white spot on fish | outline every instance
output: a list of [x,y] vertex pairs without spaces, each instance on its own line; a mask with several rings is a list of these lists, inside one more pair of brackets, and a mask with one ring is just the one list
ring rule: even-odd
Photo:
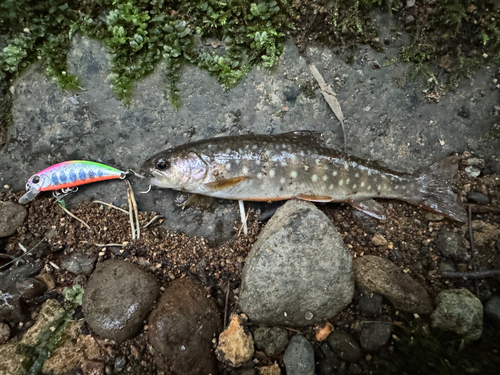
[[269,175],[272,179],[275,175],[275,170],[274,169],[269,172]]
[[353,187],[353,189],[356,189],[357,188],[357,184],[354,184]]
[[249,145],[247,144],[245,147],[245,149],[249,149]]
[[287,163],[284,161],[283,161],[280,163],[282,167],[286,167]]
[[379,184],[377,187],[378,190],[381,190],[382,188],[381,184],[380,186]]
[[349,166],[347,162],[344,163],[344,167],[347,171],[349,168]]
[[229,170],[231,169],[231,164],[229,163],[228,162],[225,166],[226,169]]
[[297,176],[297,172],[296,171],[292,171],[290,174],[290,175],[292,178],[296,178]]
[[358,178],[359,177],[359,173],[355,173],[355,177]]
[[250,170],[246,167],[243,167],[242,171],[244,175],[245,174],[246,175],[249,171]]
[[231,149],[229,147],[227,150],[226,148],[226,153],[229,154],[231,153]]
[[321,162],[321,160],[319,159],[315,159],[316,166],[317,164],[318,166]]
[[337,177],[338,172],[337,171],[333,171],[332,175],[335,177],[336,175]]
[[332,183],[329,187],[330,190],[332,190],[334,186],[333,185]]
[[254,150],[258,148],[258,146],[257,145],[253,145],[252,148]]
[[315,173],[311,178],[313,182],[316,182],[318,179],[318,177]]
[[340,185],[338,186],[342,186],[344,182],[343,180],[339,180],[338,184]]
[[350,182],[350,178],[347,178],[346,183],[347,186]]
[[324,180],[322,181],[327,181],[328,177],[327,175],[324,175],[322,179]]
[[240,147],[238,150],[239,154],[242,154],[243,152],[243,151]]
[[371,190],[371,185],[370,185],[366,188],[369,190]]
[[306,185],[303,181],[300,185],[300,186],[302,189],[306,188]]
[[235,162],[238,166],[240,164],[241,160],[239,159],[235,159]]
[[369,177],[371,174],[371,170],[367,170],[369,171],[367,173]]
[[282,148],[285,149],[287,148],[287,145],[286,144],[282,144]]
[[285,179],[283,176],[280,180],[280,183],[283,184],[287,181]]
[[295,154],[290,154],[290,160],[292,161],[296,161],[297,158]]
[[388,177],[385,175],[381,175],[382,178],[385,179]]
[[396,191],[399,187],[398,185],[395,185],[395,186]]
[[361,182],[360,187],[364,187],[365,186],[365,182]]
[[391,191],[392,190],[390,186],[388,188],[387,186],[387,191]]
[[300,154],[303,158],[305,155],[304,151],[301,150],[300,153]]
[[263,174],[259,172],[257,175],[258,180],[259,179],[262,179],[263,178]]
[[260,159],[256,159],[255,162],[257,165],[260,165],[261,161]]
[[307,172],[309,168],[309,166],[308,165],[304,165],[304,168]]
[[270,150],[266,150],[268,151],[265,151],[265,155],[269,157],[271,155],[271,151]]

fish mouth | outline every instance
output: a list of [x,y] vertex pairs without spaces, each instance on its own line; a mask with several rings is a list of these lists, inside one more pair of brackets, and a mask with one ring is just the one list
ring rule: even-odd
[[34,189],[28,189],[26,193],[21,197],[20,196],[19,203],[22,204],[26,204],[35,199],[36,197],[40,192]]

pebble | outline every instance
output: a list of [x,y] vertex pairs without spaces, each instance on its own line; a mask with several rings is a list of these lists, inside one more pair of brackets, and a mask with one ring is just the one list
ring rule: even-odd
[[360,295],[358,302],[358,309],[362,315],[367,317],[380,314],[382,311],[382,306],[383,296],[377,293],[364,293]]
[[441,221],[445,218],[443,217],[445,216],[437,214],[433,213],[426,213],[425,215],[425,219],[429,221],[433,221],[433,222],[437,221]]
[[120,373],[124,369],[127,362],[125,357],[124,356],[120,356],[116,358],[114,364],[114,373],[116,374]]
[[372,243],[376,246],[383,246],[387,245],[388,241],[387,240],[383,235],[379,234],[375,234],[372,238]]
[[286,330],[278,327],[259,327],[254,333],[254,339],[255,345],[258,350],[263,350],[265,354],[271,357],[277,356],[280,353],[287,347],[288,343],[288,334]]
[[19,204],[12,202],[8,202],[0,201],[0,237],[7,237],[13,235],[17,230],[23,223],[27,216],[27,211],[25,207]]
[[49,273],[45,273],[39,276],[39,277],[46,285],[48,290],[50,291],[54,289],[56,285],[54,277],[50,274]]
[[438,328],[444,331],[452,331],[468,340],[475,341],[481,337],[483,325],[483,306],[478,298],[466,289],[451,289],[440,292],[436,298],[436,309],[431,315],[431,323],[432,327]]
[[439,268],[441,272],[455,272],[456,270],[456,268],[453,262],[450,260],[444,259],[446,260],[442,260],[439,264]]
[[487,318],[491,320],[497,327],[500,327],[500,296],[496,295],[494,295],[489,299],[485,305],[484,312]]
[[341,360],[338,357],[326,342],[321,344],[316,352],[317,370],[318,375],[328,375],[337,374],[339,369],[342,364]]
[[469,158],[463,161],[463,163],[464,165],[469,166],[473,166],[484,167],[485,163],[484,159],[476,158]]
[[332,332],[328,338],[328,343],[333,351],[343,360],[351,362],[355,362],[359,361],[362,355],[361,349],[357,341],[353,338],[351,334],[341,329],[339,329]]
[[242,274],[242,283],[239,301],[241,309],[254,322],[270,325],[308,326],[321,323],[334,316],[351,302],[354,291],[351,256],[338,232],[329,219],[315,206],[308,202],[293,200],[286,202],[269,221],[260,234],[247,257]]
[[313,347],[305,337],[299,334],[297,334],[292,337],[283,357],[283,362],[284,362],[287,375],[314,375],[315,366],[314,353]]
[[61,267],[66,270],[72,273],[77,275],[84,274],[88,275],[91,274],[94,268],[94,265],[97,259],[97,255],[87,255],[83,252],[79,251],[76,251],[64,257],[61,262]]
[[10,328],[8,324],[1,322],[0,323],[0,345],[1,345],[8,341],[8,340],[10,336]]
[[138,334],[142,327],[142,322],[147,316],[160,290],[160,285],[156,278],[136,265],[129,262],[118,260],[109,260],[99,264],[90,278],[83,297],[83,310],[86,321],[93,331],[101,337],[111,339],[120,342],[131,338]]
[[482,193],[474,191],[468,193],[467,198],[469,202],[481,205],[487,205],[491,203],[490,199],[485,195]]
[[475,178],[479,176],[481,172],[480,169],[477,168],[472,166],[469,166],[465,168],[465,171],[468,176],[472,178]]
[[33,278],[28,278],[16,284],[17,289],[23,298],[28,299],[34,298],[43,295],[47,290],[47,285],[43,282],[37,279]]
[[318,327],[316,331],[315,337],[318,342],[320,342],[326,340],[329,335],[333,330],[334,328],[331,323],[327,322],[323,327]]
[[215,302],[201,283],[192,280],[187,277],[170,282],[150,316],[148,324],[149,341],[155,352],[155,360],[159,368],[169,373],[192,375],[199,375],[218,374],[216,357],[212,349],[214,340],[222,329],[222,318]]
[[368,352],[375,351],[386,345],[389,340],[391,336],[392,331],[392,327],[390,322],[372,322],[370,323],[365,323],[360,335],[360,344],[363,349]]
[[379,293],[386,297],[397,309],[414,313],[428,314],[433,311],[432,301],[426,289],[412,278],[409,273],[404,273],[402,269],[390,261],[381,257],[368,255],[356,258],[353,263],[357,287],[363,292],[374,292]]
[[[500,236],[500,228],[498,225],[485,222],[481,220],[472,220],[472,227],[474,231],[474,242],[477,247],[488,247],[493,244],[492,242],[496,241]],[[465,223],[461,230],[465,233],[468,233],[468,225]]]
[[470,253],[468,249],[470,245],[466,239],[463,236],[456,232],[445,230],[447,229],[443,228],[438,231],[438,234],[435,243],[436,247],[443,257],[447,258],[451,258],[457,261],[464,263],[469,261],[471,257]]
[[252,336],[248,331],[245,326],[247,318],[244,314],[232,314],[229,325],[219,336],[219,343],[216,352],[219,361],[226,363],[233,367],[238,367],[247,361],[251,359],[254,353],[254,342]]
[[259,368],[259,374],[262,375],[281,375],[281,370],[278,364],[276,363],[272,364],[274,365],[267,366],[263,366]]
[[355,363],[351,363],[349,366],[349,373],[352,374],[357,375],[362,374],[362,370],[361,366]]

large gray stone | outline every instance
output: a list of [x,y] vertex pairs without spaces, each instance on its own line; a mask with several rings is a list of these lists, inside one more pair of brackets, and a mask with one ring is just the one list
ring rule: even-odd
[[356,285],[362,292],[376,292],[381,294],[387,298],[397,309],[415,313],[428,314],[432,312],[433,308],[431,299],[426,289],[412,278],[409,274],[403,273],[402,270],[390,261],[384,258],[376,256],[363,256],[355,259],[353,265],[356,281]]
[[155,277],[134,264],[119,260],[109,260],[98,265],[89,280],[83,299],[83,311],[88,324],[100,337],[114,340],[120,342],[134,337],[142,327],[142,322],[147,316],[160,290],[159,283]]
[[16,232],[18,227],[22,225],[27,215],[27,210],[21,205],[16,203],[10,202],[6,202],[0,201],[0,237],[7,237],[12,235]]
[[311,203],[300,201],[289,201],[277,211],[262,231],[247,258],[242,275],[242,287],[239,301],[241,309],[255,322],[274,325],[306,326],[321,322],[334,316],[351,302],[354,290],[351,257],[336,229],[327,217]]
[[185,277],[184,279],[177,279],[170,283],[159,300],[158,305],[151,314],[149,320],[149,340],[155,351],[155,361],[161,369],[175,375],[200,375],[217,374],[217,361],[213,349],[213,340],[222,329],[222,322],[221,315],[213,299],[201,284]]
[[304,336],[297,334],[291,338],[291,339],[283,357],[287,375],[313,375],[315,367],[314,355],[314,351],[311,344],[309,342]]
[[444,331],[452,331],[460,335],[469,340],[475,340],[479,339],[482,333],[483,325],[483,307],[479,299],[466,289],[451,289],[440,292],[436,299],[436,310],[431,314],[432,326],[440,329]]

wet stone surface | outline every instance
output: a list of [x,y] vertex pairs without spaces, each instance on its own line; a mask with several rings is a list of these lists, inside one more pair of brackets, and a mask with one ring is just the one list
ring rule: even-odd
[[313,347],[305,337],[299,334],[296,334],[291,338],[283,358],[286,370],[288,375],[313,375],[315,367],[314,354]]
[[386,345],[390,338],[391,337],[392,327],[391,328],[392,323],[389,318],[389,321],[371,322],[365,323],[360,335],[360,344],[363,349],[367,352],[375,351]]
[[27,210],[21,205],[11,202],[0,202],[0,237],[7,237],[15,233],[18,227],[22,224],[25,219],[27,215]]
[[367,317],[380,314],[382,311],[382,306],[383,296],[377,293],[364,293],[359,296],[358,304],[358,308],[363,316],[367,316]]
[[116,260],[110,260],[98,265],[87,285],[83,299],[83,310],[86,321],[93,331],[101,337],[110,339],[120,342],[133,337],[141,330],[143,321],[147,316],[159,292],[159,284],[155,277],[132,263]]
[[254,333],[254,337],[255,345],[258,350],[263,350],[268,356],[272,357],[277,355],[283,351],[287,347],[288,341],[288,334],[286,330],[278,327],[259,327]]
[[362,357],[362,352],[360,347],[357,341],[353,338],[351,334],[341,329],[332,331],[328,338],[328,343],[333,351],[343,360],[351,362],[356,362]]

